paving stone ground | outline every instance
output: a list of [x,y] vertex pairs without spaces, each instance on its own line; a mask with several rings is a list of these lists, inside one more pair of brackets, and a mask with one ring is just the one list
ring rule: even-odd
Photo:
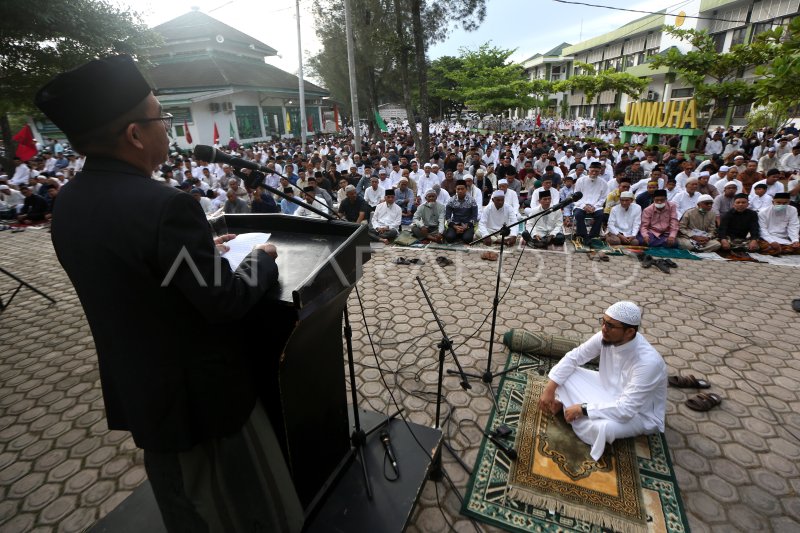
[[[607,305],[619,299],[633,299],[645,307],[642,331],[664,357],[671,372],[704,376],[724,399],[722,405],[707,413],[696,413],[683,405],[690,391],[669,388],[666,433],[692,531],[800,532],[800,315],[791,310],[790,301],[800,296],[800,269],[750,263],[678,261],[680,267],[667,276],[656,269],[642,270],[634,259],[614,256],[609,263],[591,262],[581,254],[524,252],[498,313],[497,339],[510,328],[528,327],[583,339],[596,332],[598,318]],[[78,299],[54,255],[48,234],[41,229],[15,234],[0,232],[0,265],[59,300],[54,306],[24,288],[0,318],[0,532],[82,531],[124,500],[145,478],[142,455],[125,432],[107,431],[93,341]],[[377,252],[366,266],[359,288],[364,314],[354,293],[349,303],[361,406],[381,413],[391,409],[395,401],[405,407],[409,421],[432,426],[434,420],[438,331],[414,278],[420,275],[454,341],[461,364],[469,371],[483,373],[487,364],[489,322],[481,323],[491,310],[496,264],[480,260],[480,252],[428,251],[392,248]],[[450,416],[444,429],[448,443],[471,469],[476,459],[481,437],[475,424],[483,428],[493,406],[486,386],[473,379],[473,390],[463,391],[455,377],[445,377],[443,416]],[[477,530],[458,510],[469,476],[446,450],[443,465],[458,492],[447,483],[427,483],[408,530],[415,532],[462,531]],[[505,291],[520,254],[516,249],[505,257],[501,289]],[[399,266],[391,263],[400,256],[421,258],[423,265]],[[498,341],[491,365],[498,372],[506,360]],[[10,280],[0,274],[0,294],[14,288]],[[456,264],[440,268],[435,256],[446,255]],[[373,354],[362,320],[365,314],[375,349]]]

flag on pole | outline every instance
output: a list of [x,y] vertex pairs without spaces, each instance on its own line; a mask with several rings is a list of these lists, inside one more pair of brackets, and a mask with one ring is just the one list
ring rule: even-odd
[[14,141],[18,143],[15,154],[15,156],[20,158],[23,161],[28,161],[37,155],[38,151],[36,145],[30,126],[27,123],[13,138]]
[[213,143],[211,143],[216,145],[219,144],[219,134],[216,122],[214,122],[213,139]]
[[540,114],[537,114],[536,123],[536,127],[539,128],[541,127],[541,118]]
[[236,136],[234,127],[232,123],[233,122],[229,122],[229,128],[230,138],[235,138]]
[[388,128],[385,122],[377,111],[375,111],[375,117],[376,123],[382,132],[388,132]]
[[290,115],[288,111],[287,110],[286,117],[286,131],[287,133],[291,132],[292,128]]
[[336,130],[336,131],[340,131],[339,114],[338,105],[334,105],[333,109],[334,115],[334,122]]
[[184,135],[187,143],[189,144],[193,144],[193,140],[190,132],[189,130],[188,123],[185,119],[184,124]]

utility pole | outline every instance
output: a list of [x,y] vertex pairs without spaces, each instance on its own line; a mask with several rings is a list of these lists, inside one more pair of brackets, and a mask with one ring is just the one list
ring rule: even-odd
[[300,119],[301,125],[301,148],[303,155],[305,155],[308,130],[307,130],[306,107],[304,85],[303,66],[300,23],[300,0],[296,0],[297,35],[298,41],[298,48],[299,68],[298,72],[299,86]]
[[356,153],[361,153],[361,136],[358,101],[354,53],[354,48],[351,7],[351,0],[344,0],[345,8],[346,37],[347,43],[347,50],[352,112],[351,114],[354,132],[354,149]]

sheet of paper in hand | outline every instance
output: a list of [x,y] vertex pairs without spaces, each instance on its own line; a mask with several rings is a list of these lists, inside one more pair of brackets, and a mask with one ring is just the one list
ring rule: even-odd
[[252,250],[254,246],[268,242],[271,234],[265,233],[254,232],[239,234],[233,239],[225,243],[230,248],[227,252],[221,255],[229,261],[232,271],[235,271],[243,260]]

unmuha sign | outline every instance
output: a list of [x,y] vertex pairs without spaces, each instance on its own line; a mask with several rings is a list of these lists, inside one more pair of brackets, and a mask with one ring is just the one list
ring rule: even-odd
[[625,126],[638,126],[656,128],[676,128],[681,129],[686,128],[697,129],[697,121],[696,102],[692,99],[687,100],[672,100],[664,102],[628,102],[625,114]]

